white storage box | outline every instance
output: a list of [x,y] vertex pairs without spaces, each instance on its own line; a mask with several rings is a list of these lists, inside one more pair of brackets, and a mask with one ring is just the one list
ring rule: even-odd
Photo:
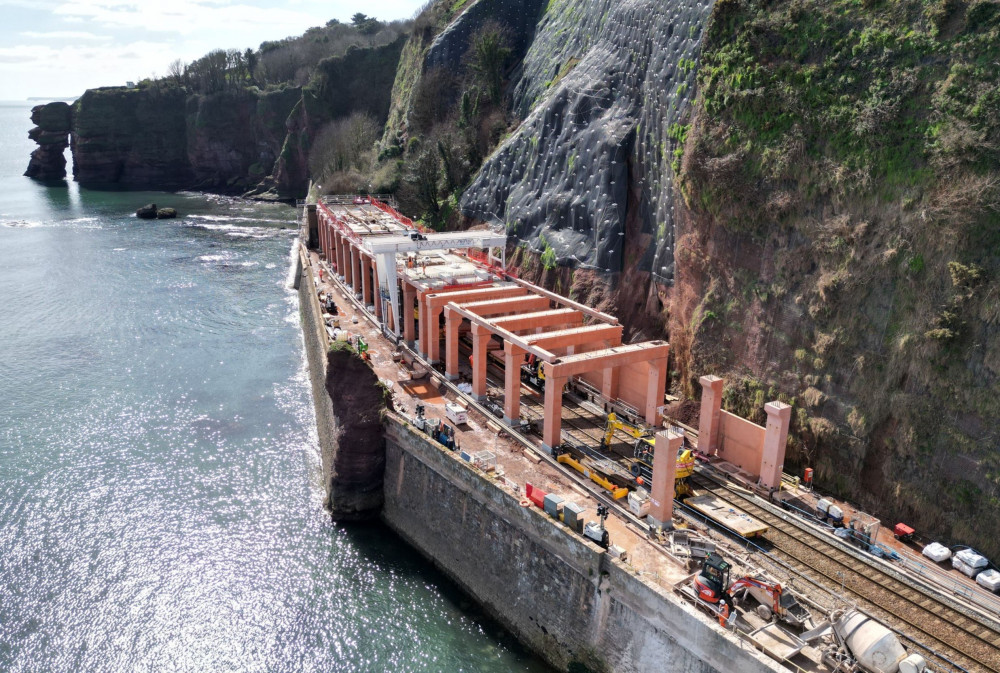
[[952,555],[951,551],[946,547],[937,542],[933,542],[924,547],[922,554],[927,557],[936,562],[942,562],[948,560]]
[[649,496],[647,492],[641,489],[629,492],[628,497],[628,503],[630,511],[638,517],[643,517],[647,515],[651,505]]
[[979,573],[976,578],[977,583],[982,586],[993,592],[997,592],[998,588],[1000,588],[1000,572],[993,569],[986,569]]
[[978,573],[989,564],[986,558],[969,549],[964,549],[954,554],[952,561],[953,568],[957,569],[971,578],[975,577]]
[[468,422],[468,413],[466,409],[459,405],[450,402],[446,404],[446,416],[453,424],[458,425],[464,424]]

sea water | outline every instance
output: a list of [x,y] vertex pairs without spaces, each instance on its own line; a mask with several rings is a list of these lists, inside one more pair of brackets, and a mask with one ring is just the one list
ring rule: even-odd
[[[294,208],[195,194],[90,191],[71,183],[46,187],[21,176],[34,145],[28,138],[30,104],[0,104],[0,671],[541,671],[546,669],[481,615],[465,596],[381,525],[336,526],[322,507],[319,456],[295,293],[285,285],[296,226]],[[137,221],[133,211],[148,201],[178,209],[180,218],[167,221]]]

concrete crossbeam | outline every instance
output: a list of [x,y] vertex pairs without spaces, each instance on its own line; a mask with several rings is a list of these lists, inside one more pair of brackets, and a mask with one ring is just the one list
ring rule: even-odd
[[583,323],[583,313],[574,309],[565,308],[492,319],[491,323],[495,326],[512,332],[547,327],[579,325]]
[[556,348],[562,348],[583,345],[598,342],[608,342],[608,346],[618,346],[621,342],[623,327],[619,325],[598,324],[587,326],[523,336],[522,338],[526,343],[540,347],[550,351]]
[[464,309],[482,317],[487,317],[522,311],[536,311],[549,308],[549,302],[548,298],[530,295],[513,297],[502,299],[464,303],[460,305]]
[[554,362],[544,364],[546,376],[569,377],[593,371],[601,371],[609,367],[623,367],[633,363],[649,361],[669,357],[669,346],[665,341],[657,340],[649,342],[620,346],[557,358]]

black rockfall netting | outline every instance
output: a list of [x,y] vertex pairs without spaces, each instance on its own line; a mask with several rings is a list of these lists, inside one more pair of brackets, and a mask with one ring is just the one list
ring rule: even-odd
[[710,0],[551,0],[528,50],[513,95],[514,110],[524,118],[520,126],[487,161],[461,200],[464,215],[505,227],[509,234],[529,243],[538,252],[551,245],[560,261],[608,272],[622,271],[626,216],[636,218],[629,231],[655,240],[637,263],[662,283],[673,282],[673,153],[685,135],[703,29],[712,8]]

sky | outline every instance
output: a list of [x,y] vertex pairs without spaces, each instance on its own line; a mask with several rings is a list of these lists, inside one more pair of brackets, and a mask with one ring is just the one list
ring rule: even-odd
[[123,84],[155,75],[166,76],[169,64],[178,58],[187,63],[216,48],[257,48],[261,42],[301,34],[309,27],[321,25],[334,18],[347,22],[357,11],[384,20],[412,18],[428,0],[128,0],[0,0],[0,100],[15,101],[31,98],[74,98],[88,88]]

